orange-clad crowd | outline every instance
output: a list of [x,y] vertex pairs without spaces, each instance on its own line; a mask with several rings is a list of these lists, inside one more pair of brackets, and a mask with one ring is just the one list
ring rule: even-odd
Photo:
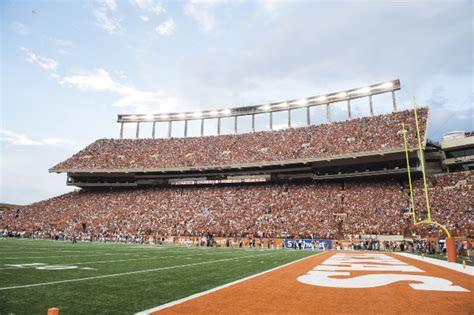
[[[411,211],[408,186],[403,179],[291,184],[235,185],[212,187],[160,188],[108,190],[90,192],[84,191],[74,192],[16,209],[4,211],[0,216],[0,235],[21,235],[25,237],[70,239],[74,236],[83,240],[127,242],[141,242],[151,237],[156,239],[168,236],[200,235],[231,236],[279,237],[348,238],[363,234],[376,234],[437,236],[441,231],[437,228],[428,226],[413,227],[411,217],[405,215]],[[474,234],[474,171],[433,176],[429,179],[432,219],[446,225],[453,235],[465,236]],[[422,181],[418,179],[414,182],[417,220],[426,219]]]
[[[410,215],[411,209],[408,186],[405,177],[395,177],[388,179],[368,179],[292,183],[279,183],[183,187],[168,187],[86,190],[78,191],[15,209],[6,210],[0,214],[0,235],[46,238],[123,242],[138,242],[172,236],[201,236],[211,234],[217,236],[348,238],[364,235],[413,235],[434,236],[440,230],[431,226],[413,226]],[[413,147],[417,143],[412,110],[388,114],[301,128],[247,134],[189,138],[125,140],[99,140],[55,167],[56,170],[91,169],[157,168],[213,166],[324,157],[352,153],[385,150],[404,146],[400,132],[402,121],[408,130],[408,142]],[[435,175],[429,178],[432,218],[440,223],[445,224],[454,235],[472,235],[474,231],[473,172]],[[421,179],[414,179],[417,221],[426,219],[425,197]],[[419,112],[421,134],[425,136],[428,108],[421,108]]]
[[[253,164],[276,161],[289,161],[297,159],[320,158],[352,153],[379,151],[403,147],[403,140],[400,134],[402,121],[406,125],[408,142],[412,147],[417,144],[413,111],[408,110],[384,115],[367,117],[340,122],[274,131],[269,131],[231,135],[161,139],[102,139],[95,142],[65,161],[55,166],[52,170],[97,169],[147,169],[216,166]],[[428,108],[421,108],[418,115],[421,134],[425,136]]]

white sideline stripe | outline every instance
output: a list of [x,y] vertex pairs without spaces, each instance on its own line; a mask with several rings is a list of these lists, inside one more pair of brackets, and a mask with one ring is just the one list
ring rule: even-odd
[[429,263],[449,269],[466,274],[472,276],[474,276],[474,267],[472,266],[467,266],[467,264],[465,269],[462,264],[454,263],[452,263],[434,258],[426,257],[423,258],[417,255],[412,254],[408,253],[403,253],[393,252],[398,255],[399,255],[413,259]]
[[[70,266],[68,265],[73,265],[96,264],[112,263],[119,262],[133,261],[146,260],[153,260],[170,258],[181,257],[189,257],[200,256],[204,254],[195,254],[193,255],[179,255],[165,256],[153,257],[135,258],[131,259],[111,260],[99,261],[79,262],[75,262],[63,263],[60,265]],[[21,269],[17,267],[3,267],[5,268],[0,268],[0,270],[11,269]]]
[[121,255],[139,257],[141,256],[134,253],[128,253],[112,254],[104,253],[102,254],[95,254],[75,255],[61,255],[41,256],[35,256],[15,257],[1,257],[0,259],[11,260],[19,260],[24,259],[22,260],[31,259],[39,259],[56,258],[60,258],[81,257],[85,257],[106,256],[123,256]]
[[[59,258],[82,257],[108,256],[126,256],[141,257],[145,257],[145,255],[150,255],[154,253],[131,253],[127,252],[123,253],[118,252],[116,253],[110,253],[106,252],[104,253],[85,254],[79,255],[57,255],[43,256],[39,256],[7,257],[0,257],[0,259],[8,260],[35,259]],[[163,253],[178,253],[183,252],[178,250],[174,251],[169,250]],[[0,253],[2,253],[1,250]]]
[[[183,255],[172,255],[166,256],[150,257],[146,256],[148,257],[143,256],[143,258],[122,259],[118,260],[93,261],[83,262],[75,262],[61,263],[61,265],[70,266],[68,265],[72,265],[97,264],[111,263],[120,262],[133,261],[150,260],[154,260],[172,258],[177,258],[175,257],[184,258],[200,256],[204,256],[206,254],[211,254],[209,253],[197,253],[199,254]],[[6,270],[19,269],[21,268],[15,267],[2,267],[0,270]],[[6,265],[8,264],[4,264],[4,266]]]
[[197,263],[188,264],[175,266],[171,266],[151,269],[142,270],[112,274],[82,278],[63,280],[41,283],[32,284],[15,286],[9,287],[0,287],[0,291],[15,289],[42,286],[50,285],[55,284],[75,282],[98,279],[105,278],[116,277],[126,275],[138,274],[143,273],[180,268],[185,267],[192,266],[209,264],[219,262],[233,260],[238,260],[243,258],[252,257],[259,257],[264,256],[276,253],[267,253],[269,254],[264,254],[244,256],[238,257],[215,260],[208,261]]
[[185,302],[220,290],[231,286],[251,279],[262,275],[279,269],[301,261],[321,254],[326,252],[323,251],[285,264],[262,272],[240,279],[220,286],[216,287],[212,289],[197,293],[181,299],[164,304],[150,309],[135,313],[135,315],[147,315],[157,311],[159,311]]

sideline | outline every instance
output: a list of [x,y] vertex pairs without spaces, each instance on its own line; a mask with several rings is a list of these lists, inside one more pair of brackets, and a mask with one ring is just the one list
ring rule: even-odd
[[75,255],[64,255],[44,256],[36,256],[16,257],[0,257],[0,259],[5,260],[20,260],[35,259],[39,259],[60,258],[81,257],[82,257],[111,256],[121,256],[125,255],[128,256],[143,257],[134,253],[102,253],[100,254],[95,254]]
[[260,257],[270,255],[276,253],[266,253],[264,254],[252,255],[221,259],[189,264],[173,266],[142,270],[126,272],[121,273],[104,275],[89,277],[73,279],[63,280],[48,282],[32,284],[23,285],[7,287],[0,287],[0,291],[41,286],[56,284],[75,282],[90,280],[115,277],[126,275],[130,275],[157,271],[174,269],[192,266],[203,265],[232,260],[238,260],[243,258],[256,257]]
[[466,268],[463,268],[463,265],[458,263],[449,263],[449,262],[438,259],[427,257],[423,258],[417,255],[406,253],[393,252],[393,254],[396,254],[405,257],[424,262],[443,267],[448,269],[466,274],[472,276],[474,276],[474,267],[472,266],[466,266]]
[[220,290],[231,286],[251,279],[273,271],[280,269],[301,261],[328,252],[323,250],[322,252],[318,252],[312,255],[299,259],[277,267],[255,274],[232,282],[201,292],[197,293],[181,299],[177,300],[149,309],[136,313],[134,315],[146,315],[168,308],[188,301]]
[[[130,254],[127,255],[142,257],[140,258],[123,259],[117,260],[102,260],[82,262],[76,262],[60,263],[60,265],[69,266],[81,265],[88,264],[100,264],[109,263],[122,262],[133,261],[154,260],[172,258],[176,258],[176,257],[189,259],[190,257],[203,256],[209,256],[205,254],[215,254],[217,253],[212,253],[210,252],[206,253],[198,253],[187,255],[184,252],[183,255],[173,255],[163,256],[149,257],[153,254],[146,254],[149,256],[142,256]],[[16,269],[20,270],[22,268],[14,267],[0,267],[0,270],[16,270]],[[222,252],[217,254],[230,254],[226,253]],[[6,266],[10,266],[12,264],[3,264]],[[127,254],[122,254],[125,255]]]
[[[192,255],[179,255],[165,256],[153,257],[143,256],[143,258],[122,259],[120,260],[91,261],[85,262],[74,262],[62,263],[59,265],[70,266],[89,264],[99,264],[110,263],[121,262],[132,261],[149,260],[153,260],[171,258],[181,257],[185,258],[190,257],[201,256],[204,254],[196,254]],[[13,270],[17,269],[19,270],[22,268],[14,267],[2,267],[4,268],[0,268],[0,270]],[[12,264],[3,264],[7,266]]]

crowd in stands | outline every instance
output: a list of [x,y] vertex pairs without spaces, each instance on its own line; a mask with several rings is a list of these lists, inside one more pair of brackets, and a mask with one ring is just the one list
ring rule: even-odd
[[[407,129],[408,143],[412,146],[417,145],[415,123],[413,112],[408,110],[389,114],[305,127],[281,130],[229,135],[163,139],[102,139],[95,142],[65,161],[55,166],[52,170],[93,169],[108,169],[167,168],[238,165],[276,161],[286,161],[309,158],[320,158],[345,154],[386,150],[403,147],[403,141],[400,135],[402,121]],[[418,113],[422,137],[425,133],[428,113],[428,108],[421,108]]]
[[[381,179],[377,180],[360,181],[245,185],[206,187],[130,189],[74,192],[16,209],[5,210],[0,215],[0,233],[20,233],[26,237],[70,239],[74,236],[81,240],[108,241],[124,242],[171,236],[201,235],[230,236],[330,238],[346,238],[361,234],[374,235],[379,234],[436,236],[443,234],[437,227],[420,225],[415,228],[411,221],[411,216],[405,217],[406,213],[411,211],[408,186],[402,179]],[[446,225],[453,235],[474,235],[474,172],[466,172],[434,176],[429,179],[432,219]],[[426,214],[421,180],[414,180],[417,220],[425,219]]]
[[[433,220],[445,225],[448,230],[454,235],[473,235],[474,213],[474,171],[468,172],[442,174],[428,177],[428,193],[430,201],[431,215]],[[426,209],[425,197],[422,180],[420,179],[415,182],[414,196],[419,209]],[[417,211],[417,220],[422,220],[427,219],[427,210]],[[429,226],[423,225],[419,229],[430,230]]]
[[[26,237],[70,239],[115,242],[142,242],[151,238],[156,240],[176,236],[196,236],[206,240],[205,236],[248,237],[252,239],[289,237],[302,238],[341,239],[364,235],[411,235],[434,236],[443,234],[437,227],[429,225],[413,225],[409,189],[405,178],[388,178],[298,183],[277,183],[217,186],[165,187],[121,189],[81,190],[19,208],[10,208],[0,212],[0,234]],[[408,131],[408,142],[413,146],[417,143],[412,110],[389,114],[301,128],[246,134],[188,138],[121,140],[99,140],[53,168],[58,170],[85,169],[156,168],[241,164],[333,156],[342,154],[384,150],[404,147],[400,133],[402,121]],[[431,176],[428,181],[432,219],[445,225],[453,235],[465,236],[474,234],[474,172],[466,172]],[[415,214],[418,221],[426,219],[427,215],[422,179],[414,179]],[[419,110],[421,134],[425,135],[428,110],[423,108]]]

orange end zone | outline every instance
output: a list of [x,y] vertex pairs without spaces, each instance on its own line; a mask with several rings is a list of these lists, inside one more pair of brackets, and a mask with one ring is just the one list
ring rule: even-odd
[[160,310],[156,314],[206,314],[213,313],[242,314],[335,313],[358,314],[430,313],[459,314],[474,314],[474,277],[425,262],[389,253],[331,252],[327,252],[274,271],[179,304]]

